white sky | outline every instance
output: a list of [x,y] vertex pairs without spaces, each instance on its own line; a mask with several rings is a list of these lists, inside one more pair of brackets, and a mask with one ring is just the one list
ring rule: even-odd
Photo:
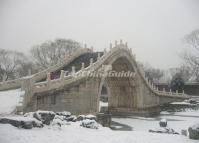
[[109,47],[110,42],[114,43],[114,40],[122,39],[128,42],[129,47],[131,47],[136,56],[139,61],[150,63],[153,66],[164,69],[176,66],[181,63],[179,55],[183,50],[183,44],[182,39],[185,34],[189,33],[193,30],[199,28],[199,0],[0,0],[0,48],[27,52],[34,45],[39,44],[47,40],[53,40],[56,38],[70,38],[93,47],[97,50],[102,50]]

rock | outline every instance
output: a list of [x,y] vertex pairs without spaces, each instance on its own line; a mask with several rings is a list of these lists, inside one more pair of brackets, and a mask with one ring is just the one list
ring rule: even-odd
[[90,115],[86,115],[85,118],[86,119],[95,120],[96,122],[96,116],[89,114]]
[[81,121],[85,119],[85,115],[80,115],[77,117],[77,121]]
[[194,125],[188,128],[189,136],[190,140],[191,139],[199,140],[199,124],[195,124],[197,125]]
[[29,121],[24,122],[23,120],[21,123],[21,127],[25,129],[32,129],[33,127],[33,122]]
[[167,120],[165,119],[161,119],[161,121],[159,123],[160,127],[167,127]]
[[67,111],[62,111],[64,112],[56,112],[56,115],[68,117],[72,116],[71,115],[71,113]]
[[56,115],[53,120],[51,124],[51,125],[55,126],[56,125],[60,127],[63,125],[70,125],[70,123],[68,123],[65,116],[62,116]]
[[173,134],[180,134],[176,132],[171,128],[163,127],[162,128],[153,130],[150,129],[149,132],[156,133],[160,133]]
[[66,119],[68,122],[73,121],[71,122],[76,122],[77,121],[77,117],[74,115],[71,116]]
[[37,122],[33,121],[32,124],[33,122],[33,127],[43,128],[41,127],[45,126],[41,123],[43,122]]
[[3,117],[5,118],[0,118],[0,123],[6,124],[10,124],[16,127],[21,128],[28,129],[32,129],[34,127],[43,127],[43,124],[42,123],[38,121],[33,118],[25,117]]
[[5,124],[10,124],[16,127],[21,127],[21,121],[16,120],[7,118],[0,118],[0,123]]
[[99,128],[99,124],[94,120],[87,119],[83,120],[80,126],[93,129],[98,129]]
[[187,136],[187,130],[181,130],[181,135]]
[[184,101],[191,104],[198,104],[199,102],[197,98],[193,99],[195,98],[192,98]]
[[43,124],[50,125],[50,122],[54,119],[55,115],[55,113],[51,111],[36,111],[33,115],[33,117],[42,122]]
[[57,118],[58,119],[53,119],[52,124],[53,126],[58,125],[60,128],[63,124],[63,121],[61,119]]
[[30,117],[33,118],[34,112],[27,112],[29,113],[26,113],[22,116],[26,117]]

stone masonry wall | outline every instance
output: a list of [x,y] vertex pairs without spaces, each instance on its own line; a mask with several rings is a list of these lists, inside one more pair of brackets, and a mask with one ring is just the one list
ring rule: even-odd
[[92,78],[82,82],[77,84],[70,87],[63,87],[62,89],[58,90],[48,91],[50,92],[39,93],[39,95],[35,94],[32,99],[31,102],[26,109],[25,112],[33,111],[38,110],[42,110],[61,111],[69,111],[73,114],[93,113],[96,112],[97,106],[98,84],[98,79]]

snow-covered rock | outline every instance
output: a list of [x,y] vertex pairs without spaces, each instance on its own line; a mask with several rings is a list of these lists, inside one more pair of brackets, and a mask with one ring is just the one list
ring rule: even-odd
[[29,112],[27,113],[26,113],[22,116],[26,117],[29,117],[34,118],[34,113],[36,112]]
[[183,129],[182,131],[181,129],[181,135],[187,136],[187,130]]
[[75,115],[73,115],[65,119],[69,122],[72,121],[72,122],[76,122],[77,118]]
[[91,114],[88,115],[87,116],[86,114],[85,119],[96,120],[96,116],[95,116]]
[[53,126],[57,126],[61,127],[63,125],[69,125],[71,124],[66,121],[66,117],[64,116],[55,115],[54,119],[52,121],[51,125]]
[[28,129],[32,129],[34,127],[43,127],[43,124],[39,121],[33,118],[27,117],[20,117],[16,116],[18,117],[4,117],[0,118],[0,123],[5,124],[10,124],[16,127],[21,128]]
[[188,128],[189,133],[189,137],[190,139],[194,139],[199,140],[199,124],[196,124]]
[[94,129],[98,129],[100,125],[94,120],[86,119],[82,121],[80,126],[82,126],[88,128]]
[[159,123],[160,127],[166,127],[167,125],[167,120],[165,119],[161,119]]
[[191,104],[199,104],[199,99],[197,98],[192,98],[184,101]]
[[151,130],[150,128],[149,132],[156,133],[160,133],[173,134],[180,134],[176,132],[171,128],[166,127],[162,127],[162,128]]
[[84,115],[80,115],[77,117],[77,121],[81,121],[85,119],[86,116]]
[[50,125],[50,122],[54,119],[55,115],[55,113],[51,111],[43,111],[37,110],[39,111],[34,112],[33,117],[42,122],[43,124]]
[[56,112],[57,115],[62,116],[68,117],[71,116],[71,113],[67,111],[62,111],[64,112]]

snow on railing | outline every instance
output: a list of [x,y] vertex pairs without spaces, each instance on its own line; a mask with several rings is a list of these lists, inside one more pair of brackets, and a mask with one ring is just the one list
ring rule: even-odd
[[[127,42],[125,45],[121,40],[119,45],[116,40],[114,48],[111,43],[110,46],[108,53],[106,48],[104,51],[104,52],[103,56],[99,57],[98,55],[97,61],[93,63],[93,59],[91,57],[90,61],[90,65],[88,67],[84,67],[84,63],[82,63],[82,67],[80,71],[76,72],[75,71],[75,67],[73,67],[73,71],[72,69],[74,75],[73,76],[69,75],[70,76],[64,76],[64,81],[63,79],[53,80],[48,81],[51,82],[51,87],[48,87],[46,83],[44,86],[41,86],[40,84],[39,88],[44,87],[45,87],[47,91],[49,88],[53,88],[55,85],[56,84],[60,84],[60,85],[64,83],[67,84],[67,81],[72,82],[76,82],[74,81],[80,80],[78,79],[83,77],[75,78],[72,77],[76,75],[77,75],[84,71],[93,70],[98,69],[96,68],[102,65],[103,65],[104,61],[114,53],[119,50],[123,49],[128,51],[131,55],[134,60],[135,60],[135,55],[132,54],[132,49],[127,47]],[[150,81],[148,79],[145,75],[144,69],[143,69],[138,66],[137,65],[137,69],[140,74],[143,78],[148,87],[155,93],[158,95],[164,96],[164,95],[168,96],[172,96],[172,95],[176,96],[180,96],[185,95],[184,92],[182,93],[175,92],[177,93],[171,92],[166,92],[165,90],[161,91],[157,89],[159,88],[156,86]],[[35,86],[38,87],[38,86],[39,85]]]
[[79,49],[69,54],[71,55],[69,56],[63,60],[60,60],[59,63],[44,70],[30,76],[24,77],[18,79],[6,81],[0,82],[0,90],[6,90],[10,89],[19,88],[21,86],[22,80],[24,80],[26,78],[31,78],[35,80],[36,81],[38,81],[42,79],[43,78],[45,78],[47,73],[57,70],[62,67],[68,64],[75,59],[83,54],[90,52],[92,52],[93,49],[91,48],[92,49],[86,48],[81,48],[83,49]]
[[178,93],[178,91],[174,92],[173,93],[170,89],[170,92],[166,92],[164,88],[163,89],[161,92],[158,88],[158,87],[153,84],[145,75],[144,69],[140,67],[138,67],[138,69],[140,73],[140,74],[143,78],[148,87],[155,93],[158,95],[163,96],[178,96],[182,97],[183,96],[187,96],[184,92],[184,90],[182,93]]
[[[104,53],[101,57],[98,53],[97,61],[93,62],[93,58],[90,59],[90,63],[89,66],[85,67],[84,68],[85,64],[83,62],[82,65],[81,70],[77,71],[76,73],[75,68],[76,67],[72,67],[72,73],[73,75],[64,76],[60,76],[60,79],[52,80],[49,78],[48,77],[46,82],[38,83],[35,84],[35,92],[40,92],[48,90],[50,90],[59,86],[60,85],[68,84],[69,83],[74,82],[82,78],[81,76],[77,76],[82,72],[87,71],[91,71],[95,70],[101,66],[102,64],[103,66],[104,61],[114,53],[119,50],[124,49],[129,51],[128,46],[127,48],[127,43],[125,44],[123,44],[121,40],[119,45],[118,46],[117,41],[115,41],[115,47],[112,47],[112,44],[110,44],[110,48],[108,52],[107,51],[105,48]],[[56,83],[57,85],[57,86],[55,85]],[[64,70],[63,73],[65,72]],[[74,77],[76,78],[73,78]]]

